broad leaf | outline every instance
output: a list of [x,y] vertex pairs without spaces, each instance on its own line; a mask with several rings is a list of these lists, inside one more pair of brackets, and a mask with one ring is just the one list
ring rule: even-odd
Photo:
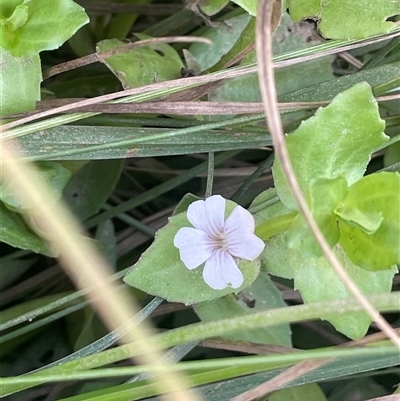
[[[237,293],[250,285],[259,274],[260,262],[256,260],[252,262],[241,260],[238,265],[244,276],[244,284],[238,288],[227,288],[223,290],[214,290],[205,283],[202,274],[202,266],[192,270],[187,269],[180,259],[178,250],[173,244],[173,240],[180,227],[191,227],[185,213],[180,213],[170,218],[168,224],[157,232],[154,243],[144,252],[138,262],[132,267],[123,279],[126,283],[147,293],[161,297],[171,302],[181,302],[187,305],[204,301],[212,300],[231,293]],[[226,201],[226,218],[237,205],[230,201]]]
[[357,0],[359,1],[346,0],[326,1],[322,2],[318,0],[288,0],[288,6],[292,17],[294,21],[314,17],[318,18],[318,22],[319,29],[324,37],[331,39],[348,39],[366,38],[370,36],[387,33],[396,28],[396,23],[387,21],[388,18],[400,13],[400,6],[398,1],[376,0],[372,3],[368,0]]
[[211,28],[202,36],[209,38],[213,43],[212,45],[201,43],[193,43],[189,48],[190,53],[195,57],[202,71],[204,71],[214,66],[224,55],[228,53],[238,40],[249,22],[250,22],[251,18],[248,14],[243,14],[236,17],[226,20],[216,28]]
[[89,19],[82,7],[71,0],[32,0],[25,2],[22,10],[20,4],[23,3],[19,0],[9,1],[5,10],[2,9],[3,17],[8,18],[8,22],[0,25],[0,35],[3,39],[0,45],[4,48],[9,50],[14,56],[36,56],[40,51],[56,49],[72,36],[79,28],[89,22]]
[[[329,245],[332,247],[337,244],[340,236],[338,228],[337,217],[334,212],[336,208],[343,200],[347,194],[348,189],[346,180],[342,177],[334,179],[328,179],[322,178],[311,181],[310,188],[308,195],[308,203],[313,217],[323,234]],[[322,256],[322,252],[314,237],[308,227],[302,214],[298,214],[294,221],[291,229],[288,233],[288,243],[290,247],[297,250],[305,256]]]
[[383,172],[366,176],[351,186],[347,196],[336,212],[339,217],[340,243],[353,263],[366,269],[373,270],[389,269],[393,264],[400,263],[400,173],[393,173]]
[[[350,186],[362,177],[374,150],[380,145],[387,141],[388,137],[383,133],[384,122],[379,115],[377,104],[367,83],[359,83],[348,90],[336,96],[328,107],[318,109],[315,115],[302,123],[297,130],[286,138],[286,142],[291,162],[303,194],[308,194],[311,180],[317,178],[334,178],[342,175]],[[281,169],[280,163],[276,159],[273,169],[274,180],[278,194],[281,200],[288,208],[296,210],[297,206]]]
[[[269,309],[286,306],[281,293],[272,282],[267,273],[261,272],[251,286],[243,290],[239,297],[233,295],[229,295],[215,300],[200,303],[194,306],[194,309],[203,322],[214,321],[220,319],[241,316],[254,312]],[[291,342],[290,338],[291,332],[290,328],[288,324],[275,326],[238,332],[226,337],[233,339],[265,344],[274,344],[286,346],[291,346]]]
[[48,247],[44,240],[34,233],[28,226],[20,214],[10,210],[0,201],[0,219],[1,223],[0,228],[0,241],[1,241],[17,248],[28,250],[38,253],[42,253],[51,256],[56,256]]
[[214,15],[221,11],[229,2],[229,0],[207,0],[207,2],[200,2],[199,5],[202,12],[207,15],[210,16]]
[[[138,48],[122,52],[106,58],[103,62],[113,73],[120,81],[125,89],[132,88],[152,83],[175,79],[180,77],[180,69],[184,66],[178,54],[170,45],[164,44],[158,44],[147,47]],[[113,49],[116,49],[126,44],[116,39],[109,39],[101,41],[97,45],[97,51],[101,52]],[[150,38],[146,35],[136,35],[141,39],[145,39]]]
[[0,77],[0,86],[1,90],[0,105],[1,114],[4,115],[32,110],[35,109],[35,104],[40,98],[40,83],[42,79],[41,70],[40,59],[37,54],[20,57],[15,57],[6,49],[0,48],[0,63],[2,67]]
[[[338,277],[324,257],[313,257],[305,258],[295,251],[291,253],[291,262],[294,267],[294,280],[295,288],[299,290],[305,303],[311,303],[321,301],[332,301],[344,298],[352,297],[343,283]],[[352,263],[341,248],[338,246],[333,250],[346,271],[358,287],[365,295],[369,295],[383,293],[389,293],[391,289],[393,277],[397,270],[394,266],[386,270],[374,272],[368,271]],[[349,337],[354,339],[363,337],[367,331],[371,321],[370,317],[364,312],[351,313],[343,314],[336,317],[331,315],[327,319],[324,315],[319,317],[327,320],[334,325],[337,330]]]

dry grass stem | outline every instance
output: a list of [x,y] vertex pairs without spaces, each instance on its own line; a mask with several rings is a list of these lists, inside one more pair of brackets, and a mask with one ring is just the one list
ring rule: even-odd
[[82,241],[82,231],[75,219],[66,208],[56,203],[52,194],[34,171],[30,164],[18,161],[18,155],[10,150],[9,141],[2,141],[2,174],[13,192],[24,202],[28,202],[30,207],[27,211],[27,215],[52,247],[58,251],[60,262],[76,285],[81,288],[95,288],[88,293],[88,297],[110,330],[116,330],[127,322],[131,322],[131,326],[127,335],[123,337],[123,342],[128,344],[139,340],[143,355],[137,358],[141,363],[150,365],[156,377],[155,384],[160,394],[164,394],[164,399],[172,401],[200,400],[193,390],[188,390],[189,384],[183,376],[169,371],[168,364],[159,352],[149,327],[143,323],[139,325],[132,322],[132,317],[139,311],[135,306],[135,301],[125,293],[118,291],[115,283],[110,282],[106,279],[111,275],[111,271],[103,258],[96,248],[88,241]]
[[297,180],[293,171],[284,138],[284,134],[278,108],[272,60],[272,48],[270,23],[273,1],[264,0],[260,0],[258,4],[256,41],[257,57],[259,68],[260,87],[264,103],[267,120],[274,146],[275,152],[281,163],[282,169],[295,198],[298,204],[300,210],[327,260],[349,291],[360,304],[371,318],[394,344],[400,349],[400,339],[398,335],[386,321],[371,304],[358,288],[341,265],[329,246],[312,216],[307,204],[302,194]]
[[[65,105],[49,110],[3,125],[3,138],[13,137],[12,133],[7,135],[4,131],[49,116],[62,113],[75,107],[75,109],[94,104],[103,103],[129,96],[137,95],[162,90],[174,90],[179,91],[218,81],[225,79],[229,79],[256,73],[257,71],[257,66],[252,67],[244,67],[206,75],[202,76],[185,78],[152,84],[104,95],[91,99],[86,99],[73,104]],[[301,63],[310,60],[319,58],[328,55],[334,54],[386,40],[400,35],[400,31],[368,40],[364,40],[335,49],[330,49],[310,55],[298,57],[291,59],[274,63],[274,68],[280,68]]]

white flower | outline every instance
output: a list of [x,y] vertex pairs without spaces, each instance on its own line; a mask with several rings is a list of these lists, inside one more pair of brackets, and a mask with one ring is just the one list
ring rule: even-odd
[[204,280],[211,288],[220,290],[230,286],[238,289],[243,283],[243,276],[236,264],[234,257],[253,261],[260,255],[265,245],[263,241],[254,234],[255,225],[253,216],[241,206],[237,206],[225,221],[225,199],[217,194],[206,199],[193,202],[189,207],[187,213],[187,218],[195,228],[188,227],[180,228],[174,239],[174,245],[179,249],[180,258],[186,267],[191,270],[199,266],[205,262],[203,273]]

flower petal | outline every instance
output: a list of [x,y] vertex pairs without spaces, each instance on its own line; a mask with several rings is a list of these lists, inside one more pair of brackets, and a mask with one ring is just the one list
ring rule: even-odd
[[224,225],[225,203],[225,199],[219,195],[215,195],[206,199],[205,201],[201,200],[193,202],[188,208],[187,217],[191,224],[196,228],[205,232],[214,237],[219,237],[222,233]]
[[238,205],[232,212],[225,222],[225,226],[224,229],[229,252],[233,256],[252,261],[258,257],[264,249],[265,243],[254,234],[254,219],[250,212]]
[[218,250],[213,252],[212,256],[206,260],[203,272],[203,279],[212,289],[222,290],[229,286],[235,288],[239,288],[243,283],[244,278],[242,272],[238,268],[234,260],[230,254],[221,250]]
[[203,263],[212,255],[213,249],[213,244],[210,240],[208,234],[203,231],[188,227],[184,227],[179,229],[174,238],[174,246],[178,248],[180,253],[180,259],[188,269],[194,269]]

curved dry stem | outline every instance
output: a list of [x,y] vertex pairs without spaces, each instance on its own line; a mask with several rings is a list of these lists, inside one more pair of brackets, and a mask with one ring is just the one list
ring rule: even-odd
[[260,0],[258,4],[256,34],[256,43],[257,57],[259,72],[260,88],[264,104],[267,120],[275,151],[275,152],[281,163],[283,172],[292,191],[301,212],[328,262],[353,296],[360,304],[371,318],[393,343],[400,349],[400,338],[392,328],[371,304],[359,289],[344,269],[332,251],[312,216],[307,204],[302,194],[296,177],[292,168],[285,142],[284,135],[277,102],[277,95],[275,85],[272,57],[272,46],[271,17],[274,0]]

